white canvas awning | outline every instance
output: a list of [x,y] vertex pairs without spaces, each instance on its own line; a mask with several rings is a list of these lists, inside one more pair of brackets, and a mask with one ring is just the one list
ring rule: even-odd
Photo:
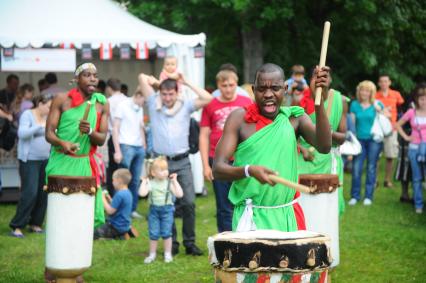
[[108,0],[1,0],[0,5],[0,45],[5,48],[12,47],[24,48],[29,47],[39,48],[46,44],[58,45],[62,43],[71,44],[80,49],[82,44],[90,44],[93,49],[98,49],[101,43],[112,43],[115,47],[124,42],[135,48],[137,42],[147,42],[149,48],[153,48],[157,45],[164,47],[168,47],[173,44],[185,45],[191,47],[199,45],[205,45],[206,38],[204,33],[193,35],[184,35],[168,31],[147,23],[141,20],[124,10],[118,3]]

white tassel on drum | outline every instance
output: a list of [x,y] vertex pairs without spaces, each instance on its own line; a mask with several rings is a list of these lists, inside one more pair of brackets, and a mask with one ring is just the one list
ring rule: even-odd
[[246,199],[246,203],[244,211],[238,223],[238,225],[236,231],[239,232],[243,232],[254,231],[257,229],[253,219],[253,208],[252,199]]

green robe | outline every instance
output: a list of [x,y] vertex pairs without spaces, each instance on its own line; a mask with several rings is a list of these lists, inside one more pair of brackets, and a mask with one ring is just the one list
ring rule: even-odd
[[[68,155],[60,152],[61,148],[60,146],[52,146],[50,155],[46,169],[46,176],[58,175],[67,176],[92,176],[92,170],[90,164],[89,154],[91,147],[90,138],[87,134],[80,135],[79,122],[83,117],[87,103],[86,101],[78,106],[68,109],[61,114],[56,133],[59,139],[73,143],[78,143],[80,148],[76,153],[77,156]],[[97,120],[96,106],[96,102],[103,104],[107,102],[106,97],[99,93],[94,93],[90,100],[92,104],[87,119],[93,129],[95,129]],[[98,188],[95,199],[95,228],[105,223],[105,218],[102,197],[102,191]]]
[[[344,173],[343,168],[343,161],[340,154],[334,154],[331,152],[327,154],[322,154],[315,150],[313,153],[314,157],[314,161],[305,161],[301,152],[298,156],[298,168],[299,174],[338,174],[340,183],[343,184],[343,177]],[[332,131],[337,131],[340,123],[343,112],[342,94],[339,91],[333,90],[333,101],[331,106],[329,119]],[[343,187],[338,188],[339,204],[338,202],[339,210],[339,214],[342,215],[345,209],[345,204],[343,194]],[[311,147],[302,137],[299,142],[301,146],[307,149]],[[316,123],[316,116],[314,111],[310,116],[311,119],[314,124]],[[338,146],[333,143],[331,151],[338,152]],[[324,104],[324,108],[328,109],[329,98]]]
[[[259,130],[247,139],[238,145],[237,150],[234,156],[234,166],[259,165],[267,167],[279,173],[279,176],[296,183],[298,178],[296,158],[297,152],[297,146],[295,132],[288,118],[292,116],[298,117],[304,114],[304,110],[299,107],[281,107],[280,112],[272,123]],[[288,203],[292,201],[295,195],[295,190],[291,189],[279,184],[273,187],[268,184],[261,184],[254,177],[250,177],[234,181],[230,189],[229,198],[234,205],[233,223],[232,224],[234,232],[244,211],[246,199],[252,199],[253,205],[276,206]],[[253,219],[257,229],[272,229],[284,231],[295,231],[298,229],[293,205],[285,207],[271,209],[253,208]]]

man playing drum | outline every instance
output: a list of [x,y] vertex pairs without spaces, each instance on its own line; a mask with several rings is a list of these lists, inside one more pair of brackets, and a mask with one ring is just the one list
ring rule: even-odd
[[[322,103],[315,107],[317,121],[316,126],[300,107],[281,107],[285,91],[284,78],[284,73],[281,67],[269,63],[260,67],[256,73],[253,89],[255,96],[255,103],[243,109],[236,110],[231,113],[226,122],[222,137],[217,146],[213,170],[215,178],[233,181],[229,196],[230,201],[234,204],[233,231],[244,231],[260,229],[271,229],[285,231],[305,230],[305,226],[303,212],[297,201],[299,193],[282,185],[275,186],[269,175],[278,175],[292,182],[297,182],[297,137],[301,136],[316,148],[320,153],[329,153],[331,146],[331,137],[330,126]],[[329,82],[329,67],[315,69],[311,86],[324,89],[322,93],[327,93]],[[234,164],[230,165],[226,162],[234,155]]]

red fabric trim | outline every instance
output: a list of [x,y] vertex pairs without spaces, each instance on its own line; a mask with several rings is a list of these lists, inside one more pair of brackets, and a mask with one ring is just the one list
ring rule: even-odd
[[272,123],[273,121],[261,115],[257,104],[255,103],[254,103],[244,107],[246,111],[245,117],[244,118],[247,123],[256,123],[256,131],[257,131],[268,125]]
[[304,108],[305,112],[309,115],[315,112],[315,104],[314,100],[312,96],[311,90],[308,88],[303,91],[303,96],[300,101],[299,106],[303,108]]
[[77,88],[72,88],[68,93],[68,97],[71,98],[71,108],[77,107],[83,103],[84,103],[84,99],[83,95],[79,92]]
[[[298,202],[294,204],[293,203],[293,207],[297,225],[298,230],[306,230],[306,227],[304,214],[302,208]],[[296,192],[294,198],[292,199],[295,199],[299,197],[300,196],[300,192]]]
[[[89,154],[90,165],[92,170],[92,176],[95,177],[97,184],[98,187],[99,185],[100,187],[101,181],[100,173],[98,169],[98,165],[94,156],[97,150],[97,146],[95,145],[91,145],[90,151]],[[100,125],[101,113],[99,112],[97,112],[96,122],[95,129],[98,130],[99,130]]]

